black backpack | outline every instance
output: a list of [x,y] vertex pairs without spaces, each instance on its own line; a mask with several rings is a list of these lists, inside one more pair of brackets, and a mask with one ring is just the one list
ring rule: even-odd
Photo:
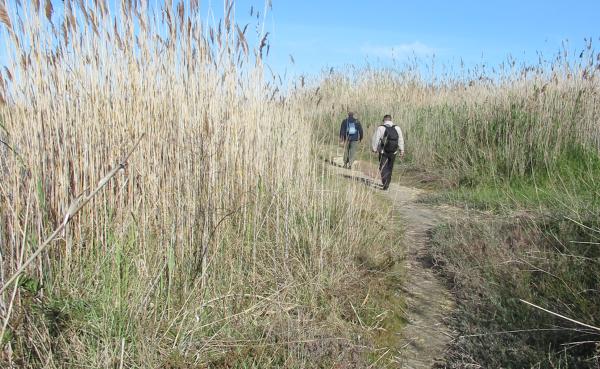
[[385,132],[382,141],[383,145],[382,146],[384,153],[389,154],[394,154],[398,151],[399,147],[399,135],[396,129],[395,130],[396,125],[389,127],[390,126],[381,125],[385,128]]

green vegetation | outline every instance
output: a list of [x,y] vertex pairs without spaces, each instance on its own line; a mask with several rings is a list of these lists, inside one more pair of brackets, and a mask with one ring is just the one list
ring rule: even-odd
[[412,177],[409,184],[441,190],[422,200],[431,204],[452,204],[465,209],[467,219],[460,219],[435,231],[432,252],[456,293],[459,306],[452,324],[460,336],[448,358],[448,366],[524,368],[535,367],[597,367],[600,334],[536,310],[518,300],[523,299],[596,327],[600,326],[598,279],[600,272],[599,239],[600,128],[599,57],[590,44],[577,61],[567,60],[564,53],[537,66],[505,66],[490,76],[477,70],[436,78],[435,82],[424,81],[412,66],[391,70],[362,70],[324,76],[316,97],[321,107],[319,137],[333,134],[340,123],[330,121],[332,106],[340,118],[348,106],[359,113],[368,136],[385,113],[390,113],[405,132],[408,164],[403,167]]
[[598,354],[596,343],[600,333],[531,308],[520,301],[522,299],[588,324],[598,326],[600,313],[600,296],[597,289],[600,276],[600,241],[597,218],[581,223],[555,216],[542,219],[524,215],[515,219],[470,221],[460,220],[435,231],[433,253],[444,274],[453,285],[459,307],[453,318],[453,324],[459,335],[448,361],[452,368],[478,364],[487,367],[521,368],[540,367],[560,367],[597,368]]

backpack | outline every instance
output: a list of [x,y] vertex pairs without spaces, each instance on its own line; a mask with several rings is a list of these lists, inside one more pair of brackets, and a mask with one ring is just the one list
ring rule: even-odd
[[358,131],[355,120],[349,121],[351,120],[347,120],[346,124],[347,124],[346,134],[349,139],[353,140],[357,140],[358,138]]
[[385,129],[384,135],[382,139],[382,146],[384,153],[389,154],[394,154],[398,151],[399,147],[399,135],[396,129],[395,130],[395,125],[390,127],[382,125]]

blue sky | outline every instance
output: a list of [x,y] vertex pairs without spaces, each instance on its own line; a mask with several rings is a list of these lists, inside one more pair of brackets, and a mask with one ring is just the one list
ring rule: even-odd
[[[595,44],[600,44],[600,0],[550,1],[518,1],[514,0],[496,1],[403,1],[381,0],[359,1],[323,0],[274,0],[266,18],[265,31],[269,32],[270,47],[269,66],[282,75],[316,74],[325,68],[369,64],[377,66],[389,66],[394,59],[400,64],[413,55],[428,62],[434,54],[437,65],[459,66],[461,59],[469,66],[484,63],[495,67],[511,55],[519,62],[536,62],[538,51],[549,58],[559,51],[563,42],[568,40],[567,49],[577,56],[584,46],[584,38],[592,38]],[[252,6],[263,14],[264,0],[237,0],[236,22],[256,24],[256,19],[251,19],[249,13]],[[202,0],[205,15],[210,7],[217,16],[222,16],[223,0]],[[113,6],[120,0],[109,0]],[[4,56],[0,46],[0,62]],[[296,63],[291,63],[290,54]],[[15,0],[7,0],[13,5]]]
[[[349,64],[364,64],[367,60],[373,65],[389,65],[394,57],[401,62],[413,54],[428,61],[435,53],[436,63],[457,66],[463,59],[467,66],[484,63],[495,67],[511,55],[518,61],[533,62],[538,60],[537,51],[550,58],[560,50],[564,41],[568,41],[567,47],[573,55],[580,52],[584,46],[584,38],[592,38],[595,44],[600,44],[600,0],[550,1],[464,1],[397,1],[387,0],[353,1],[327,0],[281,1],[273,0],[273,7],[267,19],[267,29],[271,34],[271,56],[268,62],[278,71],[288,70],[291,74],[316,73],[326,67],[337,67]],[[262,8],[263,1],[242,0],[237,2],[238,22],[244,22],[251,5]],[[295,58],[295,65],[290,64],[290,53]]]

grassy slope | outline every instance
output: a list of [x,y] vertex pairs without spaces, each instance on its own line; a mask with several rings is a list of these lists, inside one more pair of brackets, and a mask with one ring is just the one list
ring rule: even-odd
[[[576,224],[561,217],[542,217],[528,215],[516,218],[492,219],[476,222],[461,219],[436,230],[432,249],[443,273],[453,285],[459,305],[453,323],[461,338],[457,340],[449,360],[450,367],[462,367],[467,364],[477,364],[488,367],[524,368],[535,367],[564,367],[597,368],[595,341],[599,338],[596,332],[536,310],[518,301],[522,299],[590,324],[598,324],[598,308],[600,301],[597,291],[599,253],[597,245],[585,244],[589,242],[598,243],[598,233],[586,231]],[[598,223],[586,223],[597,228]]]
[[596,184],[599,173],[595,159],[569,157],[565,159],[554,172],[492,183],[484,181],[474,186],[460,186],[425,200],[487,211],[491,215],[477,221],[462,219],[434,231],[432,252],[455,290],[459,307],[453,319],[454,326],[462,337],[456,342],[449,358],[449,367],[477,364],[486,367],[526,368],[533,367],[559,367],[598,368],[598,351],[595,342],[600,341],[599,333],[525,306],[519,298],[586,323],[598,326],[600,313],[600,295],[597,282],[600,277],[600,224],[597,218],[600,206]]
[[[462,338],[456,342],[449,358],[449,366],[480,365],[484,367],[524,368],[535,367],[563,367],[596,368],[598,364],[596,342],[600,340],[598,333],[535,310],[518,300],[522,299],[598,327],[600,299],[597,282],[600,277],[599,228],[597,218],[600,208],[597,183],[600,178],[599,156],[596,152],[572,144],[549,163],[538,163],[522,173],[512,173],[500,162],[492,160],[485,166],[460,169],[455,186],[427,200],[437,202],[448,202],[458,206],[489,211],[494,215],[485,220],[464,219],[440,228],[434,234],[433,253],[456,290],[459,308],[452,322]],[[485,150],[502,150],[493,146]]]

